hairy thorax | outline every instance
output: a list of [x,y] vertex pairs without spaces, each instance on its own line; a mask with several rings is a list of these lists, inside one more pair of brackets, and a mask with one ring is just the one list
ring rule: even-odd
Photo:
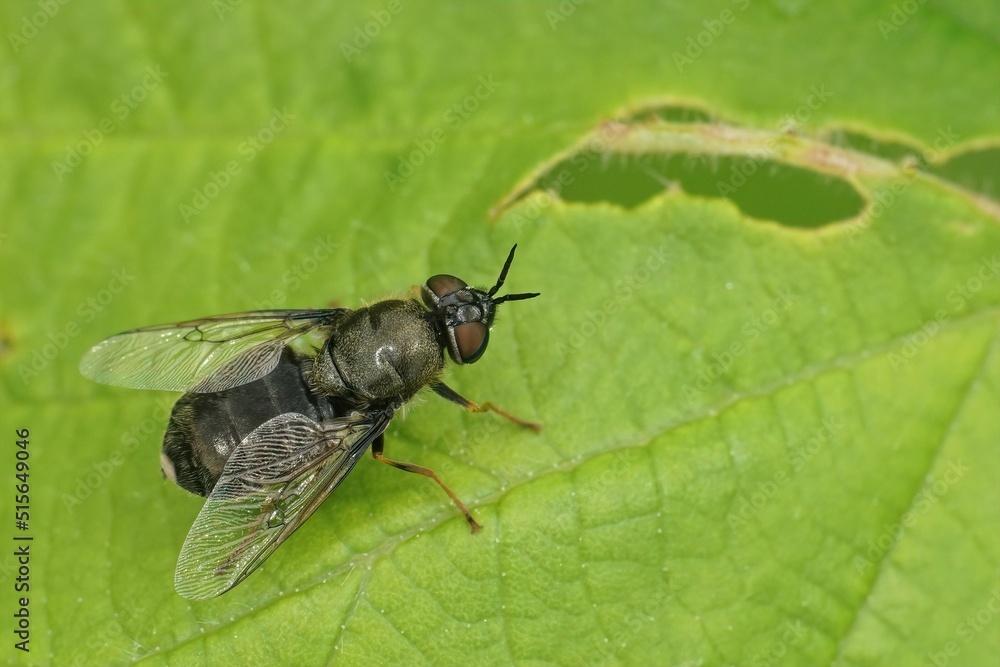
[[378,402],[407,399],[435,378],[443,368],[442,348],[425,308],[416,301],[390,300],[353,311],[337,322],[327,348],[322,351],[314,369],[313,383],[324,393],[346,390],[366,402]]

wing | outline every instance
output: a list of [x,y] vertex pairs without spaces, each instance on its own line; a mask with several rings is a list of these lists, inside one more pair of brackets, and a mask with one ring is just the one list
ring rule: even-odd
[[140,328],[111,336],[90,349],[79,364],[82,375],[98,382],[140,389],[154,389],[203,393],[220,391],[259,379],[275,368],[285,347],[299,341],[316,349],[329,335],[333,323],[348,311],[344,309],[278,310],[236,313],[171,324]]
[[346,417],[320,423],[298,413],[285,413],[266,422],[241,441],[227,462],[217,483],[194,522],[181,549],[174,576],[175,590],[187,599],[207,599],[224,593],[248,576],[293,532],[309,517],[350,471],[374,439],[383,432],[393,414],[390,410],[366,414],[356,412]]

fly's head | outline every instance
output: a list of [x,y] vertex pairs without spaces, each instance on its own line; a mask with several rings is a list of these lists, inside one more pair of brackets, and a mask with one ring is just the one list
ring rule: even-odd
[[494,319],[497,306],[504,302],[535,298],[540,293],[524,293],[495,296],[503,284],[514,257],[516,244],[510,251],[495,285],[488,290],[469,287],[465,281],[450,274],[438,274],[429,278],[422,287],[422,298],[430,313],[444,345],[453,361],[459,364],[475,363],[485,351],[489,340],[489,331]]

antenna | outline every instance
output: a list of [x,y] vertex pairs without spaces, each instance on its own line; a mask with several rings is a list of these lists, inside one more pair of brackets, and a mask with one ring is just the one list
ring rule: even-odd
[[488,296],[492,297],[501,288],[505,281],[508,272],[512,263],[517,246],[516,242],[509,252],[503,267],[496,283],[488,292]]
[[[491,297],[501,288],[505,281],[508,272],[512,263],[517,246],[515,242],[509,253],[496,283],[488,292],[488,296]],[[516,294],[508,294],[493,300],[493,304],[498,304],[508,301],[524,300],[540,296],[540,293],[518,293]]]
[[516,294],[508,294],[493,300],[494,305],[509,301],[514,301],[530,299],[540,296],[541,293],[518,293]]

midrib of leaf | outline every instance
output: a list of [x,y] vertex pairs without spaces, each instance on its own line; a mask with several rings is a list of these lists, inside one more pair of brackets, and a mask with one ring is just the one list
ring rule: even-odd
[[[826,130],[821,127],[816,130],[815,135],[788,135],[779,131],[718,123],[686,123],[658,121],[652,124],[634,123],[609,133],[602,125],[582,135],[571,145],[540,163],[496,203],[491,214],[497,215],[511,208],[535,191],[542,177],[561,163],[596,146],[610,155],[687,154],[710,156],[725,155],[740,156],[759,161],[762,155],[773,161],[839,177],[854,185],[867,206],[854,218],[838,221],[837,226],[858,222],[864,219],[872,203],[871,190],[858,180],[864,177],[882,179],[888,177],[906,178],[920,181],[969,203],[996,222],[1000,222],[1000,202],[936,174],[903,166],[882,157],[852,148],[831,145],[821,138]],[[1000,143],[1000,136],[985,140]],[[949,153],[959,153],[961,149],[952,149]],[[981,145],[979,139],[971,145]],[[760,220],[767,225],[772,221]]]
[[[475,499],[467,504],[472,508],[479,508],[500,503],[504,498],[517,489],[550,476],[570,472],[601,456],[623,450],[647,447],[666,435],[681,428],[719,417],[724,412],[746,401],[770,397],[785,389],[810,382],[830,372],[854,368],[863,362],[884,355],[936,320],[927,320],[915,328],[886,340],[845,353],[780,377],[752,391],[736,393],[703,408],[699,412],[655,426],[646,434],[626,439],[612,439],[599,446],[589,454],[573,457],[538,474],[525,475],[507,483],[504,489]],[[252,610],[206,631],[185,638],[173,645],[142,655],[131,664],[136,664],[146,659],[169,654],[198,639],[204,639],[257,614],[276,602],[300,595],[359,566],[374,567],[378,561],[420,534],[431,531],[456,517],[449,507],[447,511],[420,525],[400,534],[369,551],[355,556],[342,563],[319,580],[299,587],[294,592],[265,600]],[[995,335],[971,377],[930,463],[927,472],[918,484],[908,505],[912,505],[934,464],[952,426],[969,396],[999,337]],[[952,330],[993,318],[1000,320],[1000,303],[973,310],[940,324],[939,331]],[[880,576],[884,562],[891,552],[891,548],[881,556],[876,573],[851,623],[852,629]],[[349,614],[339,622],[345,626],[349,620]],[[356,611],[358,605],[356,599],[351,608]],[[363,594],[363,588],[359,587],[358,596]],[[892,546],[900,536],[897,532]],[[850,628],[841,641],[850,634]]]
[[868,583],[865,592],[837,646],[831,665],[840,664],[848,641],[855,631],[857,623],[868,604],[882,576],[906,529],[902,524],[902,520],[912,509],[925,488],[932,473],[936,467],[957,423],[997,349],[1000,338],[1000,329],[985,347],[979,362],[974,368],[956,403],[953,411],[932,454],[929,458],[927,467],[909,495],[909,499],[895,523],[898,527],[888,548],[882,551],[877,563],[874,574]]

